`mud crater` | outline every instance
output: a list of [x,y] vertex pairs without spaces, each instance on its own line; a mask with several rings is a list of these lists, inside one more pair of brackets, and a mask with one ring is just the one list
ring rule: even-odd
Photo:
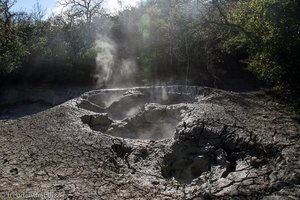
[[166,88],[160,87],[162,88],[148,89],[117,90],[110,90],[84,96],[78,106],[82,108],[99,114],[97,114],[84,116],[81,118],[84,123],[89,125],[91,129],[117,137],[148,140],[159,140],[173,137],[176,126],[181,120],[181,111],[185,108],[185,104],[195,102],[196,98],[192,95],[187,93],[176,91],[170,91]]
[[274,160],[274,157],[278,157],[280,153],[281,149],[271,145],[267,146],[262,144],[250,135],[250,137],[239,137],[238,132],[244,130],[233,130],[225,125],[217,123],[209,124],[195,120],[194,122],[188,123],[183,122],[176,128],[175,141],[170,149],[171,151],[164,156],[161,172],[162,176],[168,179],[174,178],[176,180],[180,183],[189,184],[195,181],[208,178],[217,180],[221,178],[226,178],[230,173],[247,169],[247,170],[256,168],[257,169],[264,165],[268,164],[270,160]]
[[[163,156],[156,159],[161,159],[159,166],[153,164],[152,168],[155,172],[157,168],[162,179],[174,179],[181,184],[205,183],[209,179],[219,180],[230,176],[239,177],[239,173],[244,170],[248,170],[258,169],[263,166],[268,164],[275,157],[279,155],[280,149],[272,147],[265,146],[250,133],[246,129],[235,127],[230,127],[220,122],[211,121],[211,122],[201,120],[191,114],[188,104],[199,100],[199,91],[187,93],[189,91],[181,89],[177,90],[160,87],[161,88],[144,88],[125,90],[104,90],[84,95],[78,105],[79,107],[93,112],[94,114],[82,116],[81,118],[82,122],[89,125],[91,129],[113,136],[120,141],[124,138],[146,140],[153,140],[163,143],[164,149],[159,150]],[[134,172],[134,166],[142,170],[146,162],[148,164],[144,171],[148,171],[157,155],[150,155],[147,149],[139,150],[128,144],[125,145],[115,144],[111,147],[118,159],[124,160],[125,165]],[[163,139],[174,138],[171,145],[163,142]]]

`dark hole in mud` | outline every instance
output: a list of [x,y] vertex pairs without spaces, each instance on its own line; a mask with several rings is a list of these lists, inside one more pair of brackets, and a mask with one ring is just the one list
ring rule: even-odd
[[254,139],[235,138],[238,136],[227,130],[227,126],[219,124],[214,124],[208,125],[201,122],[197,122],[193,124],[181,124],[177,127],[175,137],[176,141],[171,148],[172,152],[165,155],[161,170],[162,176],[168,179],[174,178],[176,180],[180,183],[189,184],[202,175],[209,177],[215,176],[219,176],[219,178],[225,178],[232,172],[236,171],[237,165],[247,158],[251,158],[248,167],[257,168],[268,163],[270,158],[274,157],[279,155],[280,149],[269,146],[264,146]]
[[118,157],[123,158],[127,155],[131,153],[132,152],[132,148],[123,143],[118,141],[118,143],[114,143],[112,146],[113,151],[115,152]]
[[104,132],[107,131],[110,126],[113,122],[113,120],[108,117],[108,114],[104,113],[100,113],[102,114],[90,115],[86,115],[82,117],[81,118],[82,122],[89,125],[90,126],[92,130]]
[[195,179],[203,174],[203,173],[212,171],[213,166],[218,166],[222,177],[226,177],[230,171],[233,171],[230,166],[232,165],[236,165],[235,160],[228,159],[228,152],[221,148],[216,149],[216,147],[210,145],[199,147],[193,144],[189,143],[185,143],[183,144],[178,144],[173,147],[174,151],[170,154],[165,156],[164,162],[164,166],[162,168],[162,174],[165,178],[169,179],[174,177],[179,183],[184,183],[189,184]]

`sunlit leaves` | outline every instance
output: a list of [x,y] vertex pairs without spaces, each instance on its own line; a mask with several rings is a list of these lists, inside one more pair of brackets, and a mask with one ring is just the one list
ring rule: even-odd
[[299,15],[300,3],[296,1],[290,0],[242,0],[234,4],[228,12],[230,23],[237,24],[251,34],[246,35],[242,32],[232,35],[225,43],[225,47],[229,46],[238,48],[242,46],[247,49],[250,54],[250,57],[247,62],[250,69],[258,75],[262,79],[276,85],[293,86],[299,81],[295,79],[295,74],[300,75],[299,56],[298,46],[300,45],[299,40],[297,42],[297,34],[299,38],[299,28],[300,19]]

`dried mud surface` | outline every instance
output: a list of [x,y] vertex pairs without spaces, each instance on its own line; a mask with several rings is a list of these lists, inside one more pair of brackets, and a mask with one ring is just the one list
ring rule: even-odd
[[263,92],[237,93],[207,88],[178,86],[161,87],[103,90],[87,92],[78,98],[70,100],[62,104],[39,113],[12,120],[0,120],[0,199],[234,199],[300,199],[300,144],[300,126],[286,113],[282,111],[281,107]]

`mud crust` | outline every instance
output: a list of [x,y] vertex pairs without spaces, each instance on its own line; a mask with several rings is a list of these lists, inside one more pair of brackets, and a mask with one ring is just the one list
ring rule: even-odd
[[[236,93],[200,87],[170,86],[168,87],[151,87],[92,91],[62,104],[40,113],[13,120],[0,120],[0,199],[18,199],[10,194],[28,194],[24,199],[30,199],[29,194],[48,194],[34,199],[299,199],[300,189],[299,137],[300,125],[289,115],[281,111],[280,106],[263,92],[243,93]],[[117,100],[107,102],[103,100],[106,94],[110,94],[108,98],[117,95]],[[140,105],[139,109],[134,112],[127,113],[134,105]],[[169,124],[170,128],[162,129],[163,124]],[[153,130],[149,126],[158,125]]]

